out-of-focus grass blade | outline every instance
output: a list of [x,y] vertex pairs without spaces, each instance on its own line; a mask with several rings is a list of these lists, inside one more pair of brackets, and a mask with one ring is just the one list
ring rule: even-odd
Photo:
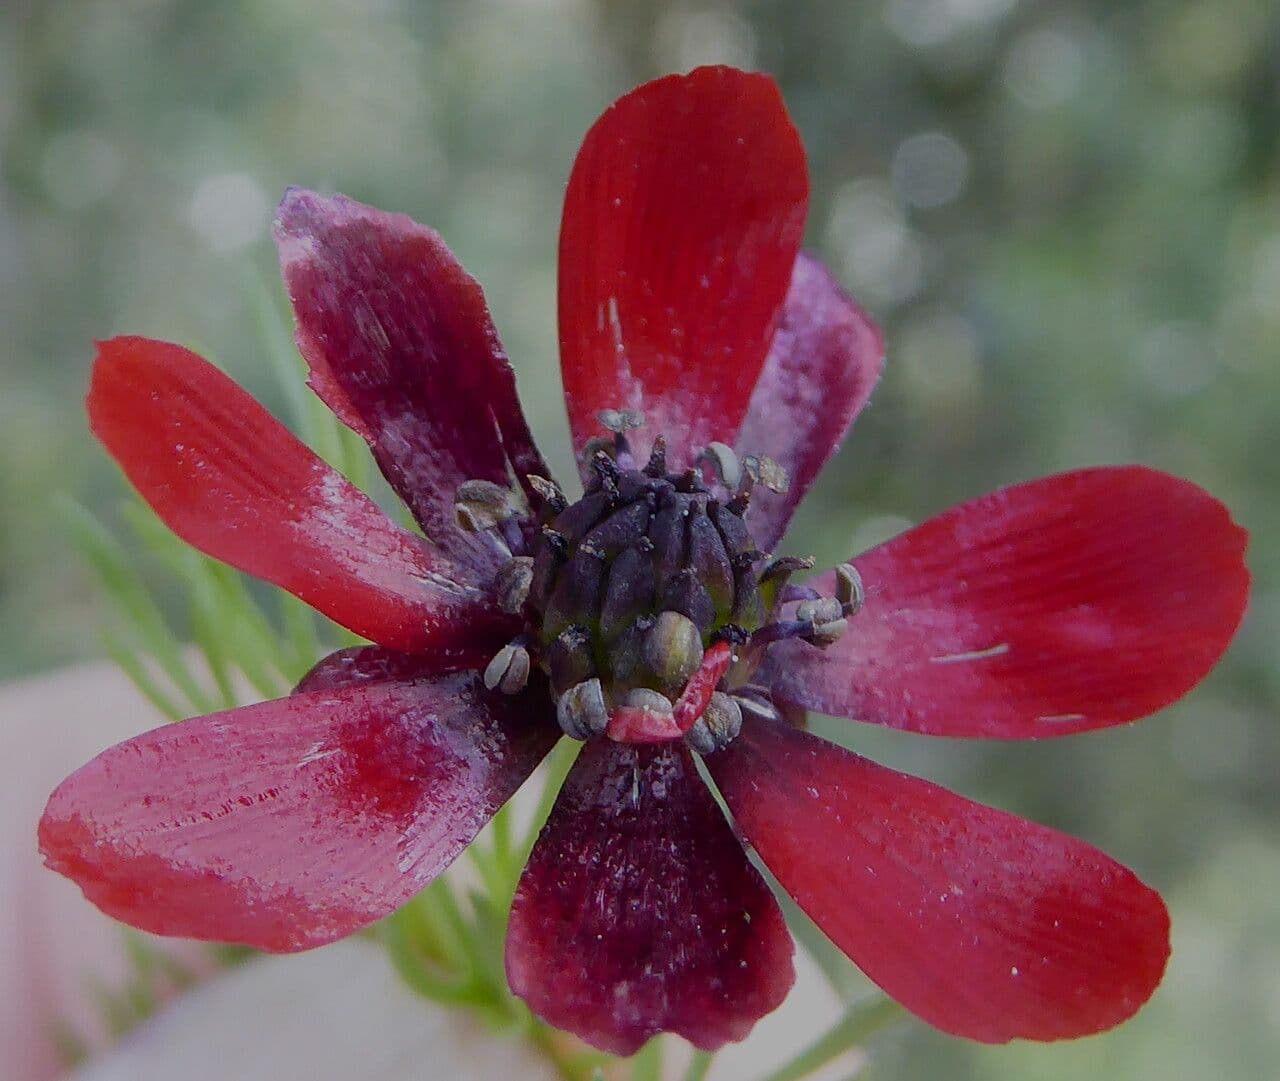
[[189,667],[178,644],[178,639],[134,570],[124,549],[96,518],[80,505],[68,499],[59,499],[58,507],[69,527],[73,541],[94,571],[139,645],[149,653],[173,685],[185,697],[193,713],[211,712],[216,699],[201,687]]
[[127,645],[110,632],[104,632],[103,639],[105,648],[108,654],[145,698],[164,716],[173,722],[191,715],[191,711],[163,691],[152,677],[136,648]]

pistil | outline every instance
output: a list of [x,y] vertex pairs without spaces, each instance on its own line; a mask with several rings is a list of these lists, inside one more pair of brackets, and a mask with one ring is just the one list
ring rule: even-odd
[[601,413],[601,423],[612,435],[592,441],[585,494],[572,503],[551,480],[528,477],[532,508],[523,512],[518,494],[486,481],[469,481],[457,490],[458,521],[464,528],[488,534],[510,554],[492,580],[500,609],[524,620],[524,630],[492,658],[483,675],[486,686],[496,693],[519,694],[536,666],[549,678],[561,730],[575,739],[611,738],[623,742],[657,742],[682,738],[701,754],[713,754],[737,737],[744,715],[778,717],[767,690],[749,683],[770,643],[796,637],[823,649],[837,641],[866,598],[861,579],[850,564],[837,568],[835,596],[788,582],[795,571],[812,569],[813,559],[782,558],[771,562],[755,546],[744,516],[756,485],[786,491],[786,471],[766,456],[739,457],[726,443],[710,443],[689,470],[670,472],[665,441],[657,436],[643,470],[636,468],[627,434],[643,423],[638,413],[619,409]]

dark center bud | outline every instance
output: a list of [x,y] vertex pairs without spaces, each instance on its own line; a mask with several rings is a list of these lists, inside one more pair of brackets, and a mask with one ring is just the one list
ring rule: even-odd
[[[786,471],[766,457],[740,458],[727,444],[713,443],[699,456],[697,468],[668,472],[664,440],[657,436],[645,467],[636,468],[625,437],[642,419],[623,409],[599,416],[613,436],[591,443],[584,496],[572,504],[549,480],[530,478],[536,523],[521,519],[523,534],[533,540],[529,557],[511,559],[494,578],[501,609],[526,619],[526,634],[496,655],[484,673],[487,686],[513,694],[525,685],[535,662],[547,673],[556,699],[558,723],[571,737],[646,742],[683,738],[701,754],[715,753],[739,734],[744,712],[778,716],[766,692],[753,698],[750,681],[771,642],[796,637],[824,647],[837,640],[865,598],[861,580],[850,564],[837,569],[836,597],[788,583],[792,572],[813,567],[813,560],[785,559],[769,563],[753,541],[744,514],[754,485],[785,491]],[[459,488],[459,514],[483,529],[512,515],[511,493],[483,481]]]
[[[714,498],[695,469],[677,474],[666,472],[661,440],[644,469],[625,467],[603,448],[593,454],[584,497],[547,519],[528,568],[527,608],[542,649],[535,651],[561,702],[561,723],[567,732],[591,730],[595,708],[639,710],[667,720],[704,661],[707,647],[729,635],[739,642],[761,625],[767,611],[759,586],[756,563],[761,558],[744,522]],[[732,452],[726,447],[713,451],[732,476]],[[605,417],[624,432],[633,426],[626,416]]]

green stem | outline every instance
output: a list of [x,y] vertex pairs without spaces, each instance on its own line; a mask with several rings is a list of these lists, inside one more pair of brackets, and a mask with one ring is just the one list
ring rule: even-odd
[[714,1053],[695,1049],[694,1053],[684,1076],[684,1081],[704,1081],[714,1061]]
[[540,1022],[535,1021],[528,1034],[528,1039],[544,1056],[564,1081],[581,1081],[581,1071],[575,1067],[573,1060],[558,1048],[555,1041],[555,1033],[548,1027]]
[[663,1043],[661,1038],[655,1037],[642,1047],[631,1060],[630,1064],[632,1081],[661,1081],[663,1058]]
[[886,996],[876,995],[851,1007],[840,1021],[827,1033],[783,1066],[768,1075],[761,1081],[799,1081],[846,1051],[865,1042],[875,1033],[903,1015],[903,1008]]

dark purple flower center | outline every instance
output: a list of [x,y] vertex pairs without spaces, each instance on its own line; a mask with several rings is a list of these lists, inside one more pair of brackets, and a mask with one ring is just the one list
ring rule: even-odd
[[[835,641],[856,605],[788,586],[789,575],[813,561],[769,558],[754,545],[745,517],[753,485],[785,486],[785,478],[775,463],[750,459],[741,464],[730,449],[716,443],[704,453],[711,485],[700,468],[669,472],[661,437],[643,469],[635,464],[625,433],[638,420],[630,414],[610,412],[601,420],[616,433],[612,439],[594,441],[584,496],[571,504],[552,482],[534,479],[542,505],[523,519],[512,508],[509,492],[483,482],[470,482],[459,490],[458,519],[469,528],[492,531],[513,553],[494,581],[501,607],[525,617],[525,631],[495,656],[485,672],[489,688],[514,693],[524,687],[534,665],[545,671],[557,700],[560,723],[576,739],[602,736],[616,710],[641,710],[670,716],[714,644],[728,641],[734,648],[733,663],[719,681],[688,740],[705,754],[727,744],[741,728],[742,711],[772,712],[767,690],[750,682],[768,643],[786,637],[803,637],[820,645]],[[775,618],[784,603],[801,602],[788,619]]]

